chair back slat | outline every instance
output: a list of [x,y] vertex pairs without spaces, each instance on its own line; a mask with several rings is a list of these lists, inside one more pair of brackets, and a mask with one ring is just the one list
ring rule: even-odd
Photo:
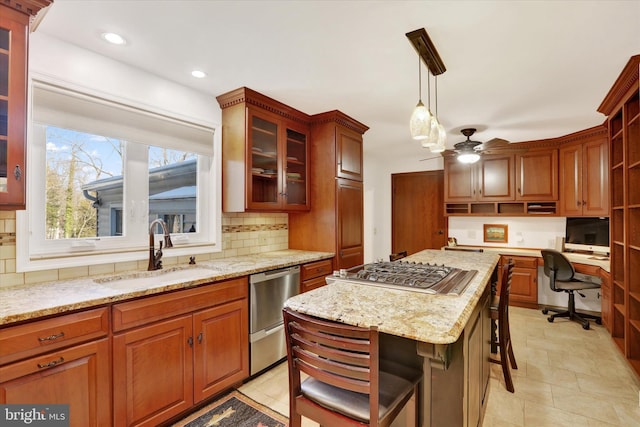
[[370,364],[370,355],[367,353],[346,351],[324,346],[313,341],[301,337],[301,336],[294,332],[291,337],[294,349],[299,349],[308,353],[316,355],[322,358],[322,360],[329,360],[341,365],[345,364],[349,366],[367,368]]

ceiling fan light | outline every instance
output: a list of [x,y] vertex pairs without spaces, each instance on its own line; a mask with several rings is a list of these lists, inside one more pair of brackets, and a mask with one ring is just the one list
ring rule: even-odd
[[463,152],[459,154],[458,153],[457,159],[459,162],[467,164],[471,164],[476,162],[480,159],[480,155],[478,153],[472,152]]
[[432,116],[429,110],[424,105],[420,99],[413,112],[410,119],[410,131],[412,139],[421,141],[428,138],[431,126]]

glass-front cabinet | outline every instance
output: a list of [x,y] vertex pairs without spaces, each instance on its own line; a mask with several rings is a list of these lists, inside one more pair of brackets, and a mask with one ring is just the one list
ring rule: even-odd
[[26,26],[28,21],[27,16],[6,7],[0,7],[0,181],[0,209],[23,209],[25,204],[25,157],[24,153],[26,133]]
[[309,191],[309,127],[307,115],[247,88],[242,88],[217,97],[222,109],[223,135],[223,212],[260,211],[282,212],[310,210]]
[[262,117],[257,113],[249,112],[250,128],[248,132],[250,148],[246,151],[248,155],[247,170],[251,177],[247,180],[249,187],[247,194],[247,206],[251,209],[268,209],[273,208],[287,210],[308,210],[307,193],[307,132],[303,129],[294,130],[292,124],[276,120],[269,120]]

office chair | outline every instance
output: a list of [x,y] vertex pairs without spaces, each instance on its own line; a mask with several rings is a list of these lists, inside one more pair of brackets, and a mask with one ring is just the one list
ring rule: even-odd
[[518,369],[512,347],[509,324],[509,299],[512,277],[513,267],[513,263],[510,259],[508,263],[503,265],[500,291],[500,295],[493,296],[490,307],[490,315],[491,319],[498,322],[498,336],[496,337],[492,334],[491,344],[493,349],[496,346],[499,350],[500,359],[490,356],[490,362],[500,364],[501,366],[507,390],[513,393],[514,389],[509,363],[513,369]]
[[577,313],[575,307],[575,291],[583,297],[586,296],[578,291],[586,289],[595,289],[600,288],[600,284],[582,281],[574,278],[575,270],[573,266],[570,262],[561,252],[550,249],[545,249],[541,251],[544,262],[544,273],[550,280],[550,287],[555,292],[565,292],[569,294],[568,310],[559,310],[548,308],[543,308],[542,313],[546,315],[550,311],[557,313],[548,317],[548,322],[553,322],[555,318],[562,317],[568,317],[570,320],[580,322],[585,330],[589,329],[589,319],[595,320],[597,324],[601,324],[601,317],[594,315],[581,313]]
[[[289,377],[290,427],[301,427],[301,416],[311,419],[322,426],[340,427],[345,426],[389,426],[412,396],[416,395],[416,405],[418,401],[419,383],[422,378],[422,372],[379,358],[379,335],[376,327],[362,328],[308,316],[286,308],[283,311],[288,360]],[[309,376],[301,383],[301,371]],[[416,407],[416,427],[419,422],[419,411]]]

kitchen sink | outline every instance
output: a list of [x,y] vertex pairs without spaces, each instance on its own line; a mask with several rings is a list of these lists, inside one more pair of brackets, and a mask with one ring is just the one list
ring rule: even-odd
[[178,266],[152,271],[147,271],[131,272],[93,279],[95,283],[101,284],[106,287],[118,289],[127,289],[148,288],[168,285],[183,282],[187,282],[214,276],[221,273],[220,270],[199,266],[186,265],[188,266]]

